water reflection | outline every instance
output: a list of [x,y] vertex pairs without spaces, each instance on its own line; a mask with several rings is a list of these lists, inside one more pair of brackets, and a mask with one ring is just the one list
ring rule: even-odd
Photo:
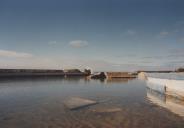
[[109,78],[105,81],[108,85],[108,83],[127,83],[131,80],[136,79],[134,78]]
[[86,77],[80,76],[71,77],[55,76],[26,76],[22,77],[18,76],[11,76],[9,77],[0,77],[0,83],[16,82],[25,82],[32,81],[36,82],[43,81],[65,81],[76,82],[83,81],[87,81]]
[[134,78],[108,78],[106,79],[96,79],[90,80],[92,79],[85,79],[88,81],[96,81],[101,83],[102,84],[106,85],[119,84],[125,84],[132,80],[136,79]]
[[160,106],[165,108],[174,113],[183,117],[184,117],[184,101],[180,100],[176,98],[165,95],[155,91],[148,88],[147,89],[147,98],[153,103]]

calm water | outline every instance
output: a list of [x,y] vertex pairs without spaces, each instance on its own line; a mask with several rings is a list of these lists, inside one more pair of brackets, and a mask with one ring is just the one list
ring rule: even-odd
[[[82,78],[70,79],[72,78],[45,77],[43,78],[12,78],[0,79],[0,128],[102,128],[153,128],[184,128],[184,120],[183,113],[184,104],[180,101],[158,94],[146,88],[146,83],[135,79],[134,80],[120,79],[103,81],[93,80],[89,80]],[[65,107],[64,102],[71,97],[78,97],[98,101],[98,104],[72,111]],[[109,111],[111,110],[119,110],[117,111]]]

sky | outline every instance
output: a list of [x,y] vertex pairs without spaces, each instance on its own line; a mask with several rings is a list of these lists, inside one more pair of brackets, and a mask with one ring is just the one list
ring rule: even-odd
[[25,68],[48,69],[56,69],[77,68],[81,69],[90,68],[96,71],[125,71],[148,70],[173,70],[184,65],[184,15],[183,0],[0,0],[0,68]]

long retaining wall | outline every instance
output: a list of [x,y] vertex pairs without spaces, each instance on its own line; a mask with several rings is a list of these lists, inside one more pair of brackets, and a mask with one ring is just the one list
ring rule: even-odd
[[147,77],[147,86],[152,89],[158,91],[162,93],[164,93],[168,95],[176,97],[180,99],[184,100],[184,80],[180,80],[164,79],[149,77]]
[[184,116],[184,101],[180,100],[177,99],[169,96],[165,95],[162,94],[149,89],[147,89],[147,98],[153,103],[160,106],[165,108],[172,112],[181,116]]

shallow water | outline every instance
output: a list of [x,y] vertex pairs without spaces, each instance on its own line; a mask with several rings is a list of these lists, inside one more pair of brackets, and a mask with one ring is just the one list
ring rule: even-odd
[[[71,78],[49,77],[42,77],[38,78],[4,78],[0,79],[0,128],[102,128],[138,128],[136,127],[145,128],[184,128],[184,118],[182,115],[182,108],[184,105],[180,102],[174,100],[174,103],[180,104],[181,111],[174,111],[173,108],[178,110],[177,106],[164,107],[168,105],[168,98],[165,97],[151,91],[146,88],[146,82],[135,79],[131,80],[125,79],[117,79],[101,81],[97,80],[90,80],[83,78]],[[73,111],[70,110],[64,106],[64,101],[72,97],[76,97],[85,98],[99,102],[100,103]],[[169,101],[173,104],[173,99]]]

